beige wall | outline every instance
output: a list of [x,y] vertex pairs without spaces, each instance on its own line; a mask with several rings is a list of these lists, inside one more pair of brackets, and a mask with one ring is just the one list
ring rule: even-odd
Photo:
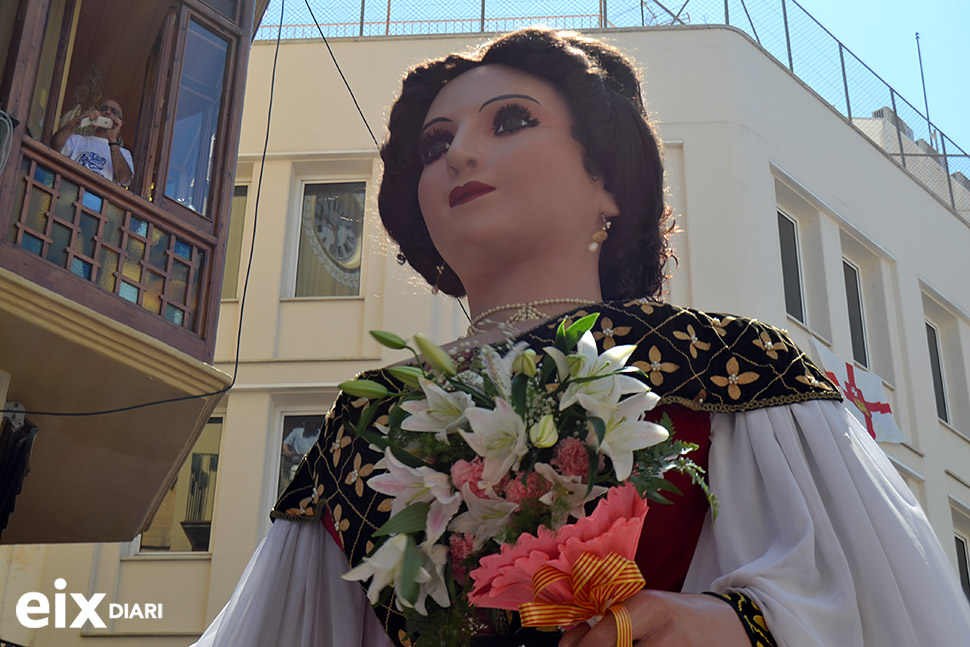
[[[786,328],[807,349],[815,337],[845,359],[852,356],[841,261],[846,254],[864,270],[872,364],[887,386],[907,443],[885,447],[923,504],[952,558],[954,527],[970,527],[970,413],[956,405],[953,425],[937,420],[924,324],[926,315],[939,322],[946,341],[948,384],[955,400],[968,400],[966,373],[970,364],[969,227],[861,133],[740,33],[723,26],[679,29],[611,31],[603,35],[637,58],[645,69],[645,97],[665,142],[669,198],[685,231],[674,239],[680,262],[670,286],[670,301],[705,309],[738,312]],[[377,152],[321,41],[284,42],[280,52],[269,146],[264,166],[260,167],[274,44],[257,42],[251,56],[237,182],[250,185],[241,257],[250,253],[258,179],[262,174],[252,271],[243,325],[237,385],[216,412],[224,419],[210,554],[156,557],[133,555],[127,545],[21,548],[6,567],[10,573],[25,562],[34,565],[6,578],[9,586],[46,586],[57,575],[127,600],[166,598],[164,621],[119,623],[113,630],[154,633],[157,637],[83,637],[74,630],[37,630],[32,645],[181,645],[217,614],[269,523],[267,515],[275,497],[283,416],[326,412],[338,383],[360,371],[400,358],[369,339],[367,329],[388,329],[404,335],[423,330],[442,342],[464,333],[460,311],[393,260],[397,250],[385,241],[376,211]],[[367,181],[367,204],[360,297],[292,299],[303,181]],[[476,42],[467,36],[332,40],[333,49],[378,140],[402,71],[411,64]],[[776,216],[779,207],[798,221],[808,325],[786,316]],[[223,302],[216,355],[217,367],[232,372],[240,302]],[[0,628],[7,631],[11,593],[6,594]]]

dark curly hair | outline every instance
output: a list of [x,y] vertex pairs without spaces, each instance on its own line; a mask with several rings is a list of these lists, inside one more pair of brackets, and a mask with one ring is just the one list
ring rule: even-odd
[[643,106],[638,74],[631,61],[615,48],[579,34],[538,28],[529,28],[506,34],[470,54],[455,54],[420,64],[405,76],[401,94],[390,112],[388,139],[381,149],[384,171],[379,196],[379,211],[386,229],[411,264],[431,285],[437,281],[439,289],[458,298],[466,293],[458,276],[447,265],[439,278],[438,267],[445,264],[429,235],[418,201],[418,183],[423,169],[417,149],[421,127],[433,100],[444,85],[461,74],[480,65],[499,64],[531,74],[552,84],[564,96],[574,118],[573,136],[583,147],[585,169],[594,178],[603,178],[605,189],[615,197],[620,215],[612,220],[609,238],[602,246],[599,264],[599,277],[604,300],[662,296],[665,263],[672,255],[667,242],[672,229],[670,210],[664,200],[661,150]]

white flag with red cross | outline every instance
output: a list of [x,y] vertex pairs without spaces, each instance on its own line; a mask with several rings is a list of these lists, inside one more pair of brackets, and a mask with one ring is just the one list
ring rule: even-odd
[[873,373],[856,367],[854,363],[844,361],[817,341],[813,340],[815,348],[823,369],[828,378],[835,383],[844,396],[847,407],[866,428],[869,434],[878,442],[899,443],[905,439],[893,416],[884,387],[882,379]]

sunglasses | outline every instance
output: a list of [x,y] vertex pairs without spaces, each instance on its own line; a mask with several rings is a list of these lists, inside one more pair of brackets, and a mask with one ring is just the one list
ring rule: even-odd
[[109,112],[114,115],[120,119],[122,119],[122,113],[120,110],[108,105],[102,105],[98,109],[100,113]]

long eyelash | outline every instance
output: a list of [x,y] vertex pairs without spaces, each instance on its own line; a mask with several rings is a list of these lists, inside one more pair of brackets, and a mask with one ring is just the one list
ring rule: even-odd
[[435,128],[430,131],[422,135],[417,145],[417,151],[419,160],[423,166],[428,166],[439,158],[447,151],[447,147],[451,142],[454,135],[450,132],[441,128]]
[[526,127],[533,127],[538,125],[539,121],[533,117],[528,108],[516,103],[511,103],[503,106],[496,112],[493,123],[493,128],[496,132],[508,119],[520,119],[522,124],[518,127],[505,132],[514,132]]

